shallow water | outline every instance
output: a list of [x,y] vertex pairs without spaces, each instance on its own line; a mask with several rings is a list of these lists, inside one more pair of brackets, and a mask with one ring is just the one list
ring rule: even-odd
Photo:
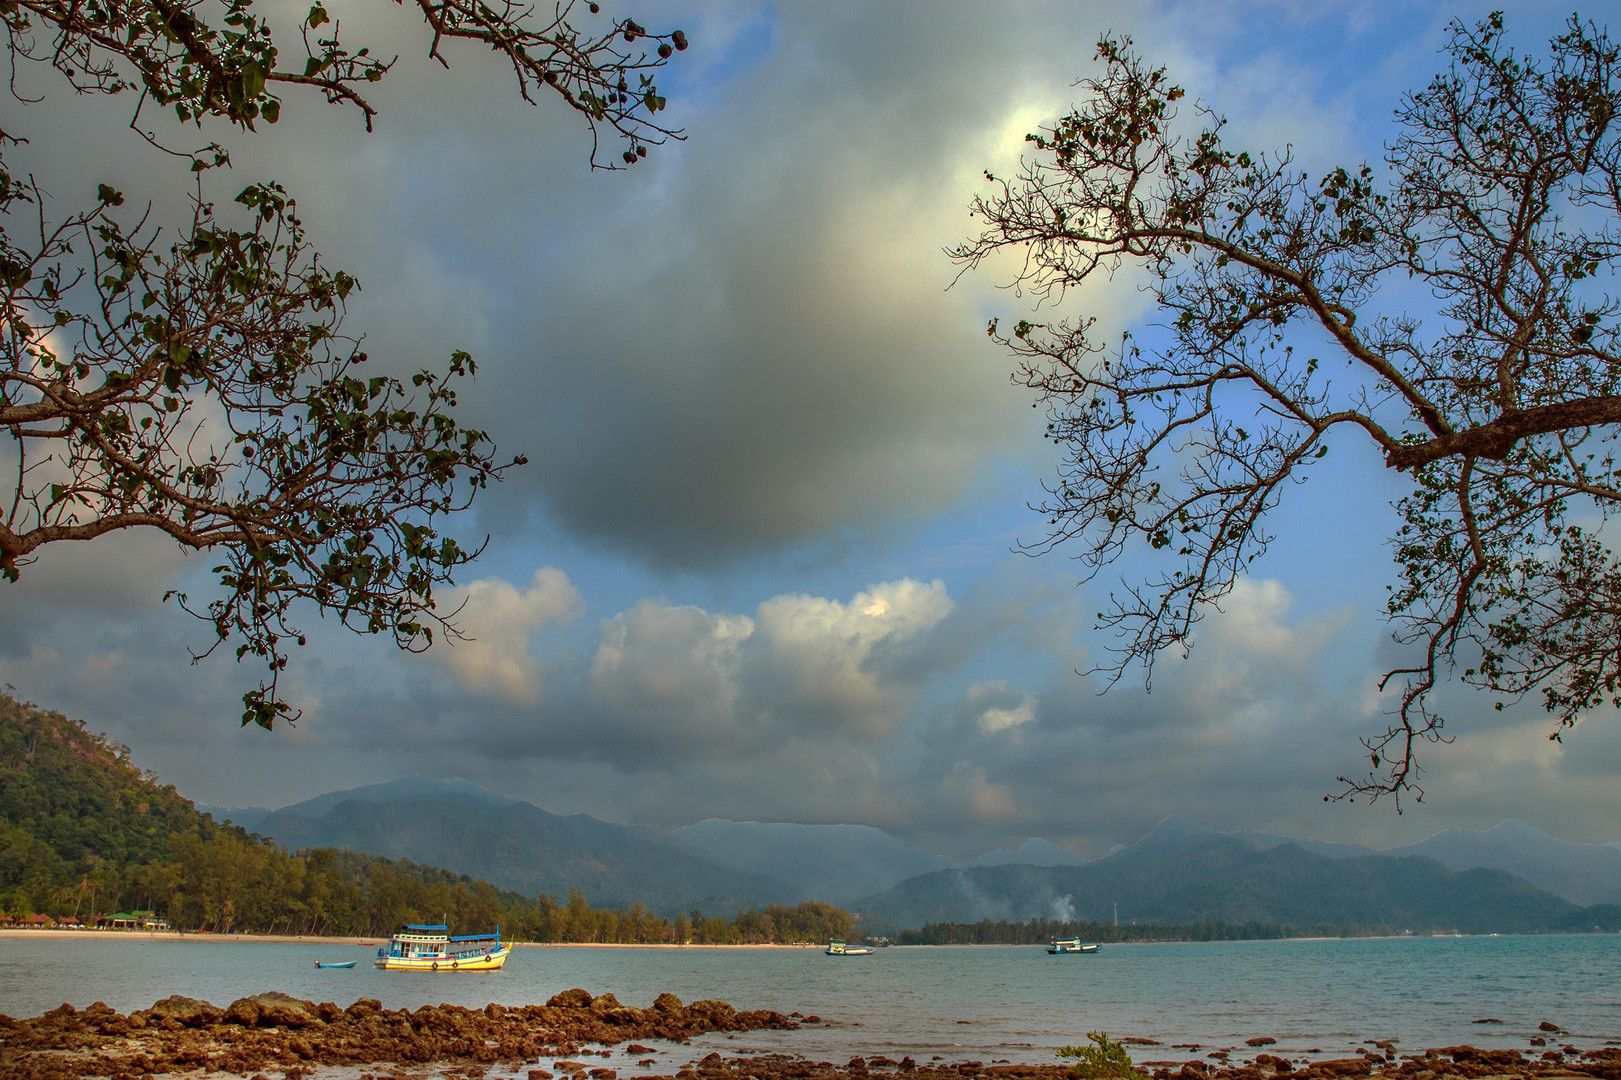
[[[389,1007],[543,1003],[557,991],[578,986],[645,1008],[659,992],[820,1016],[827,1023],[797,1031],[708,1036],[685,1048],[663,1047],[658,1071],[668,1071],[710,1050],[777,1050],[842,1063],[854,1054],[1050,1062],[1053,1049],[1096,1031],[1156,1040],[1163,1046],[1133,1048],[1137,1060],[1188,1057],[1173,1044],[1245,1050],[1244,1039],[1265,1035],[1279,1040],[1270,1052],[1342,1055],[1365,1040],[1394,1038],[1408,1050],[1462,1043],[1524,1049],[1541,1021],[1552,1021],[1571,1033],[1555,1038],[1584,1048],[1621,1038],[1621,935],[1326,940],[1107,946],[1091,956],[1051,956],[1035,947],[889,948],[866,957],[830,958],[817,949],[734,949],[518,947],[502,972],[478,974],[383,973],[370,966],[375,948],[187,939],[92,938],[0,939],[0,1013],[30,1017],[67,1001],[80,1008],[98,999],[125,1013],[175,993],[223,1004],[265,989],[343,1004],[373,996]],[[315,970],[314,960],[360,960],[353,970]]]

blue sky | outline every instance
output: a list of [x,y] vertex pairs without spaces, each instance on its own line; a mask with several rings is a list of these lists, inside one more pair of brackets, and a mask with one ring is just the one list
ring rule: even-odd
[[[973,231],[966,209],[984,170],[1009,171],[1030,131],[1073,102],[1100,32],[1122,32],[1230,121],[1229,143],[1260,149],[1290,144],[1308,170],[1378,158],[1399,94],[1435,73],[1446,20],[1486,14],[1463,3],[737,3],[632,6],[649,27],[686,29],[694,47],[673,61],[663,88],[687,137],[627,173],[590,174],[587,136],[571,114],[521,104],[497,68],[455,51],[448,73],[424,60],[421,33],[389,6],[345,16],[346,31],[398,50],[373,136],[345,113],[294,99],[276,130],[234,144],[235,176],[286,181],[330,262],[353,270],[365,288],[348,321],[377,363],[405,371],[467,347],[481,362],[467,414],[532,464],[481,501],[464,530],[492,541],[463,583],[472,643],[411,658],[318,624],[290,679],[308,714],[292,732],[238,731],[236,702],[248,675],[224,659],[187,663],[201,630],[157,598],[169,583],[204,591],[202,568],[151,537],[125,537],[47,556],[0,596],[0,681],[110,733],[183,793],[213,805],[276,805],[405,773],[464,777],[554,810],[672,826],[705,817],[868,822],[940,851],[965,856],[1039,835],[1097,855],[1172,812],[1204,824],[1388,844],[1518,816],[1574,841],[1616,840],[1621,740],[1611,716],[1592,717],[1559,748],[1531,709],[1497,715],[1475,694],[1444,694],[1456,744],[1430,749],[1423,806],[1323,806],[1320,797],[1361,760],[1356,737],[1383,726],[1372,684],[1391,652],[1378,615],[1391,574],[1385,539],[1400,486],[1369,447],[1345,439],[1270,521],[1279,541],[1183,661],[1165,661],[1149,696],[1134,673],[1103,698],[1079,675],[1108,643],[1089,628],[1110,577],[1081,589],[1062,553],[1031,560],[1012,550],[1043,532],[1027,505],[1055,464],[1033,411],[982,327],[1029,311],[994,265],[959,281],[941,249]],[[83,137],[30,146],[39,171],[93,170],[159,204],[174,180],[102,102],[71,100],[45,81],[40,115]],[[1127,277],[1074,294],[1065,308],[1127,330],[1150,314]],[[1565,17],[1560,5],[1518,4],[1507,11],[1516,42],[1534,50]]]

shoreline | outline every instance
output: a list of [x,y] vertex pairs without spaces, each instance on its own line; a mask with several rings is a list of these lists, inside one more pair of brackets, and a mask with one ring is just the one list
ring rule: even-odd
[[[166,1073],[196,1078],[280,1074],[284,1080],[382,1080],[375,1067],[403,1068],[409,1077],[551,1080],[981,1080],[1068,1080],[1068,1063],[975,1059],[894,1048],[902,1059],[860,1051],[843,1064],[779,1048],[689,1046],[691,1038],[714,1033],[733,1040],[744,1033],[823,1026],[821,1017],[767,1010],[744,1012],[720,1000],[683,1001],[664,992],[646,1009],[623,1004],[612,995],[573,989],[556,994],[543,1005],[465,1007],[447,1004],[387,1010],[374,998],[361,998],[346,1008],[268,991],[221,1006],[175,995],[125,1015],[98,1003],[80,1011],[67,1004],[27,1020],[0,1016],[0,1073],[38,1080],[74,1080],[101,1075],[115,1080]],[[1162,1044],[1147,1038],[1121,1038],[1113,1049],[1130,1052],[1142,1080],[1621,1080],[1621,1044],[1586,1049],[1560,1044],[1567,1031],[1547,1023],[1520,1048],[1483,1049],[1470,1044],[1398,1053],[1396,1040],[1368,1039],[1348,1049],[1288,1051],[1266,1036],[1223,1047]]]
[[[299,944],[341,946],[382,946],[387,940],[387,934],[368,937],[344,936],[280,935],[240,933],[225,934],[205,932],[0,928],[0,941],[11,939],[35,940],[48,939],[117,941],[130,940],[187,943]],[[823,949],[822,945],[759,943],[730,944],[612,943],[538,942],[510,941],[514,948],[579,948],[602,949],[657,948],[697,950]]]

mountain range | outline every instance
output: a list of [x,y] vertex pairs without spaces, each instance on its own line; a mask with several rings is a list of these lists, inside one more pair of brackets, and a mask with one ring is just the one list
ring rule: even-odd
[[1523,822],[1510,821],[1486,831],[1452,829],[1392,851],[1251,832],[1224,833],[1168,817],[1137,842],[1092,862],[1040,838],[966,862],[916,848],[874,827],[706,820],[671,830],[612,823],[581,814],[559,815],[465,782],[409,777],[324,795],[279,810],[203,808],[293,849],[331,846],[439,866],[527,894],[582,891],[593,904],[622,907],[638,900],[661,914],[699,908],[710,913],[819,899],[862,912],[875,924],[902,927],[928,922],[1030,917],[1112,919],[1117,903],[1123,919],[1178,924],[1202,919],[1504,931],[1608,923],[1608,908],[1581,915],[1586,907],[1621,904],[1621,844],[1585,845],[1563,842]]
[[1027,920],[1032,918],[1174,925],[1210,920],[1227,923],[1278,923],[1298,928],[1447,929],[1470,933],[1621,928],[1621,905],[1578,906],[1503,870],[1478,867],[1456,871],[1425,855],[1319,853],[1277,838],[1203,830],[1166,822],[1135,845],[1080,867],[986,867],[939,871],[915,877],[861,902],[860,911],[886,925],[913,927],[932,922],[971,922],[981,919]]

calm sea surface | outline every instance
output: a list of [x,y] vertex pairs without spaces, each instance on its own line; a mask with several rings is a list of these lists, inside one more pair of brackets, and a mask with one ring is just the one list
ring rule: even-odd
[[[1487,938],[1301,941],[1107,946],[1092,956],[1050,956],[1037,947],[892,947],[863,958],[828,958],[818,950],[520,947],[499,973],[444,975],[376,971],[373,947],[169,940],[0,939],[0,1013],[30,1017],[67,1001],[81,1008],[99,999],[126,1013],[173,993],[221,1004],[266,989],[345,1005],[360,997],[377,997],[388,1007],[542,1003],[559,990],[577,986],[644,1008],[663,990],[684,999],[721,998],[738,1006],[820,1015],[827,1025],[794,1031],[706,1037],[689,1047],[666,1048],[658,1071],[669,1071],[711,1049],[781,1051],[841,1062],[855,1054],[1047,1062],[1054,1047],[1083,1040],[1087,1030],[1153,1039],[1165,1045],[1133,1048],[1137,1060],[1188,1057],[1175,1043],[1248,1052],[1243,1040],[1266,1035],[1279,1041],[1269,1052],[1342,1054],[1366,1040],[1395,1038],[1407,1050],[1458,1044],[1525,1049],[1545,1019],[1569,1031],[1554,1041],[1588,1047],[1621,1039],[1621,934]],[[361,961],[354,970],[315,970],[315,959]]]

